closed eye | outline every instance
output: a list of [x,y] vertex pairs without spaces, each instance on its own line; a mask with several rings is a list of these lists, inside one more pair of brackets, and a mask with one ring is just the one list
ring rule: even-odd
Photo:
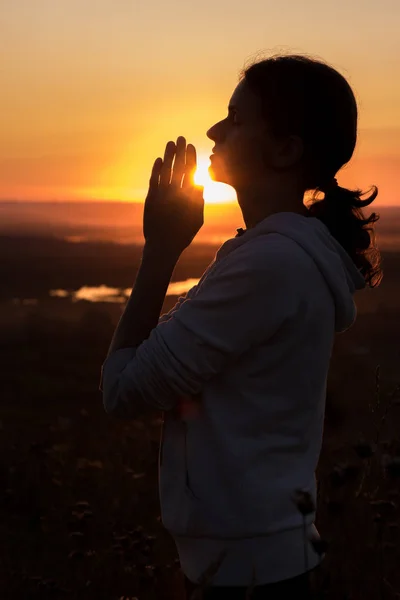
[[229,119],[230,117],[232,124],[237,125],[241,124],[235,119],[237,118],[236,113],[231,112],[228,116],[227,118]]

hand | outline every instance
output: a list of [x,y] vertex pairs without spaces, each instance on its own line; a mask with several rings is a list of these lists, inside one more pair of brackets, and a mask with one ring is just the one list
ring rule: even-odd
[[[157,158],[153,167],[149,184],[149,190],[145,201],[143,223],[143,230],[146,246],[164,253],[172,253],[178,256],[188,247],[204,223],[204,202],[203,195],[204,187],[194,184],[194,176],[196,168],[196,149],[191,143],[186,147],[186,139],[180,135],[177,140],[177,144],[171,141],[167,143],[164,155],[164,160]],[[173,170],[171,165],[175,155]]]

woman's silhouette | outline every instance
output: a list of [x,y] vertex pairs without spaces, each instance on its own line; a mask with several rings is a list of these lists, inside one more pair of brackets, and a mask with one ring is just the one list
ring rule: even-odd
[[[366,220],[360,209],[375,200],[377,189],[363,202],[361,190],[349,190],[337,184],[336,173],[352,158],[357,136],[357,104],[346,78],[326,63],[303,56],[283,55],[257,61],[244,70],[230,100],[228,115],[206,133],[215,144],[209,171],[213,179],[234,186],[246,227],[223,244],[201,279],[168,313],[159,317],[170,277],[179,257],[202,226],[204,202],[201,187],[194,184],[196,150],[181,137],[167,144],[164,159],[155,160],[144,210],[145,244],[141,266],[130,298],[116,330],[102,372],[104,408],[109,413],[129,420],[157,407],[164,415],[159,458],[159,480],[162,523],[175,539],[188,595],[211,564],[217,562],[203,592],[205,598],[243,598],[253,580],[253,598],[311,598],[309,572],[320,564],[315,524],[316,482],[314,478],[322,441],[327,376],[335,334],[350,328],[356,317],[354,291],[381,283],[380,253],[374,246],[375,212]],[[304,204],[306,191],[314,191],[309,207]]]

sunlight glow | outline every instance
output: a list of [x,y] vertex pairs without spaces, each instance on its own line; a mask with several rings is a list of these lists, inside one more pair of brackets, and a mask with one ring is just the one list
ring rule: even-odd
[[[87,200],[110,201],[115,200],[127,202],[143,202],[148,192],[147,188],[140,189],[129,186],[129,173],[125,165],[117,167],[112,173],[110,169],[109,176],[108,185],[77,188],[74,189],[74,198],[81,200]],[[197,167],[195,175],[195,184],[204,186],[204,198],[206,204],[223,204],[236,202],[236,191],[230,186],[220,182],[216,182],[212,180],[209,174],[208,169],[210,165],[210,159],[206,155],[200,154],[197,158]],[[113,185],[114,182],[126,183],[126,186],[120,185]]]
[[213,181],[210,177],[208,170],[210,163],[210,158],[200,155],[197,161],[197,167],[194,180],[195,179],[195,184],[204,186],[204,195],[205,203],[210,204],[233,202],[236,198],[236,193],[232,187],[223,183]]

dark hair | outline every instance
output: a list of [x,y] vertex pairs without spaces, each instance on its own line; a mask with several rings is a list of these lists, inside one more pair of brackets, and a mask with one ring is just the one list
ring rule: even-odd
[[[361,209],[371,204],[378,194],[377,186],[372,186],[373,192],[367,199],[360,200],[366,194],[359,189],[349,189],[339,186],[331,186],[337,171],[352,158],[357,139],[357,124],[358,116],[356,99],[349,84],[341,74],[325,62],[301,55],[275,55],[256,62],[241,71],[239,78],[244,78],[250,89],[262,98],[263,112],[272,133],[278,137],[293,134],[301,136],[304,146],[303,162],[306,190],[314,190],[309,208],[310,214],[320,219],[351,257],[370,287],[378,287],[383,277],[380,252],[375,245],[375,232],[372,225],[381,217],[374,212],[366,219]],[[321,200],[317,196],[322,191],[326,196]]]

